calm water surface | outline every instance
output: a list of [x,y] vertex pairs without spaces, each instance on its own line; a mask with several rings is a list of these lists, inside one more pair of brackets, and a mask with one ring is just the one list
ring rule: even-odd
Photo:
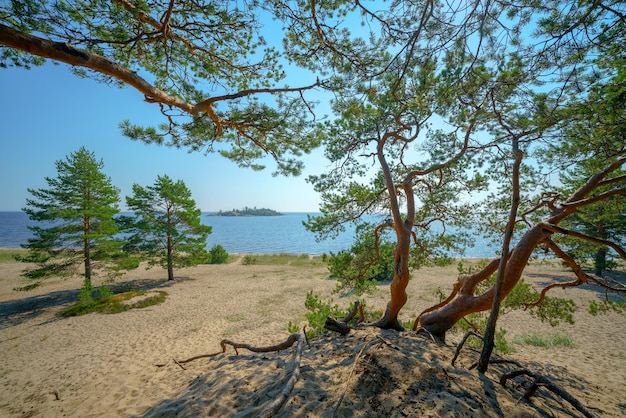
[[[282,216],[254,217],[234,217],[212,216],[208,213],[204,213],[201,219],[204,224],[212,226],[213,232],[208,236],[207,245],[208,249],[216,244],[220,244],[230,253],[278,254],[283,253],[319,255],[325,253],[336,252],[350,247],[353,241],[354,230],[348,229],[335,239],[316,242],[313,234],[307,231],[301,223],[307,219],[307,215],[316,215],[316,213],[299,213],[286,213]],[[32,236],[27,226],[32,224],[27,215],[22,212],[0,212],[0,248],[18,248]],[[488,245],[479,242],[475,247],[466,251],[465,256],[472,257],[490,257],[494,254]]]

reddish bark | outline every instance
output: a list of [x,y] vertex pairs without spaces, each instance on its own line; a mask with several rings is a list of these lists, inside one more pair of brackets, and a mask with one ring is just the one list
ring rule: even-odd
[[[509,258],[502,276],[502,291],[500,299],[504,299],[511,291],[519,281],[535,249],[541,244],[546,243],[556,256],[562,258],[563,253],[556,248],[550,238],[554,233],[563,233],[562,229],[557,226],[560,221],[575,212],[578,208],[598,201],[598,195],[589,197],[598,186],[607,183],[603,179],[626,162],[626,156],[617,160],[601,172],[592,177],[561,205],[555,208],[546,220],[535,225],[528,230],[509,254]],[[416,321],[414,328],[421,326],[435,336],[441,339],[445,338],[445,334],[455,323],[468,314],[487,310],[492,307],[494,294],[493,288],[480,295],[474,295],[478,283],[487,279],[495,272],[499,264],[499,260],[495,259],[481,271],[471,276],[461,276],[455,288],[456,296],[448,298],[446,303],[438,305],[423,312]],[[607,196],[625,193],[625,189],[616,189],[610,192],[605,192],[600,196]],[[625,253],[623,249],[617,248],[618,253],[623,257]],[[577,269],[573,268],[576,273],[581,274]]]

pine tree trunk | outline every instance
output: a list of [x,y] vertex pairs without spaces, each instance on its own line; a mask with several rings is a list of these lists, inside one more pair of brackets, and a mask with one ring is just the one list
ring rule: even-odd
[[167,239],[167,264],[168,276],[168,280],[174,280],[173,266],[172,251],[172,239],[170,234],[168,234]]
[[84,226],[83,235],[84,233],[83,246],[84,260],[85,278],[91,282],[92,271],[91,270],[90,244],[90,241],[88,236],[90,227],[90,217],[84,217]]
[[598,276],[602,277],[604,270],[605,272],[606,266],[606,257],[607,251],[605,247],[599,249],[596,253],[595,258],[595,274]]
[[[443,340],[448,330],[463,317],[471,313],[489,310],[493,304],[494,288],[480,295],[474,295],[475,288],[480,281],[485,280],[496,271],[498,264],[493,263],[478,274],[471,276],[460,277],[462,284],[458,295],[448,303],[439,308],[422,315],[419,324],[434,336]],[[551,234],[543,230],[540,224],[529,230],[512,251],[504,272],[501,293],[501,298],[505,298],[519,281],[526,266],[535,248]]]
[[399,232],[397,232],[398,240],[394,253],[394,277],[390,287],[390,299],[383,317],[373,324],[384,329],[394,329],[402,332],[404,328],[398,319],[399,312],[405,304],[408,298],[406,291],[407,286],[410,278],[409,265],[408,265],[411,241],[411,236],[410,229],[404,225],[402,225]]

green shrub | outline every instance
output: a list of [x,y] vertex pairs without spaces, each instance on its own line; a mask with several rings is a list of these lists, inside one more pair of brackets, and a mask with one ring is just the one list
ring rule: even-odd
[[243,257],[242,264],[245,265],[252,265],[257,264],[257,260],[254,256],[250,255],[246,255]]
[[223,264],[227,262],[228,260],[229,255],[225,249],[221,246],[221,245],[217,244],[211,248],[209,252],[211,256],[211,264]]
[[78,299],[79,305],[86,307],[94,305],[95,301],[94,302],[93,296],[94,290],[90,279],[85,278],[82,286],[80,290],[78,295]]
[[370,293],[379,282],[393,281],[394,245],[386,241],[379,242],[379,252],[380,256],[377,260],[375,241],[373,234],[363,233],[358,235],[356,241],[349,250],[343,250],[325,257],[331,277],[338,280],[336,292],[355,290],[357,294]]

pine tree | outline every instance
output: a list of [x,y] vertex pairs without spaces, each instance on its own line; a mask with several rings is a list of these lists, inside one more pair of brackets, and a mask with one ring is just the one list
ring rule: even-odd
[[127,207],[136,214],[134,218],[124,217],[130,235],[129,242],[126,247],[128,251],[138,251],[143,255],[147,256],[151,264],[159,264],[168,270],[168,280],[174,280],[173,267],[179,267],[190,266],[210,262],[210,255],[206,250],[206,240],[211,231],[211,226],[201,225],[201,211],[197,208],[190,191],[183,181],[179,180],[175,182],[166,175],[158,176],[155,185],[144,187],[134,184],[132,197],[126,197]]
[[31,278],[43,278],[55,275],[66,275],[75,273],[80,265],[84,266],[85,285],[90,288],[93,271],[98,268],[105,267],[114,271],[122,267],[121,262],[124,258],[120,248],[122,243],[113,239],[118,231],[114,217],[119,213],[119,189],[113,186],[111,180],[102,171],[104,165],[102,160],[98,161],[93,153],[82,147],[77,151],[72,153],[64,160],[55,161],[58,177],[54,178],[45,177],[49,188],[35,189],[27,189],[34,197],[26,201],[27,206],[22,210],[29,215],[30,219],[40,224],[28,227],[34,234],[23,247],[29,250],[28,255],[19,259],[26,262],[36,262],[37,268],[25,270],[24,275]]

